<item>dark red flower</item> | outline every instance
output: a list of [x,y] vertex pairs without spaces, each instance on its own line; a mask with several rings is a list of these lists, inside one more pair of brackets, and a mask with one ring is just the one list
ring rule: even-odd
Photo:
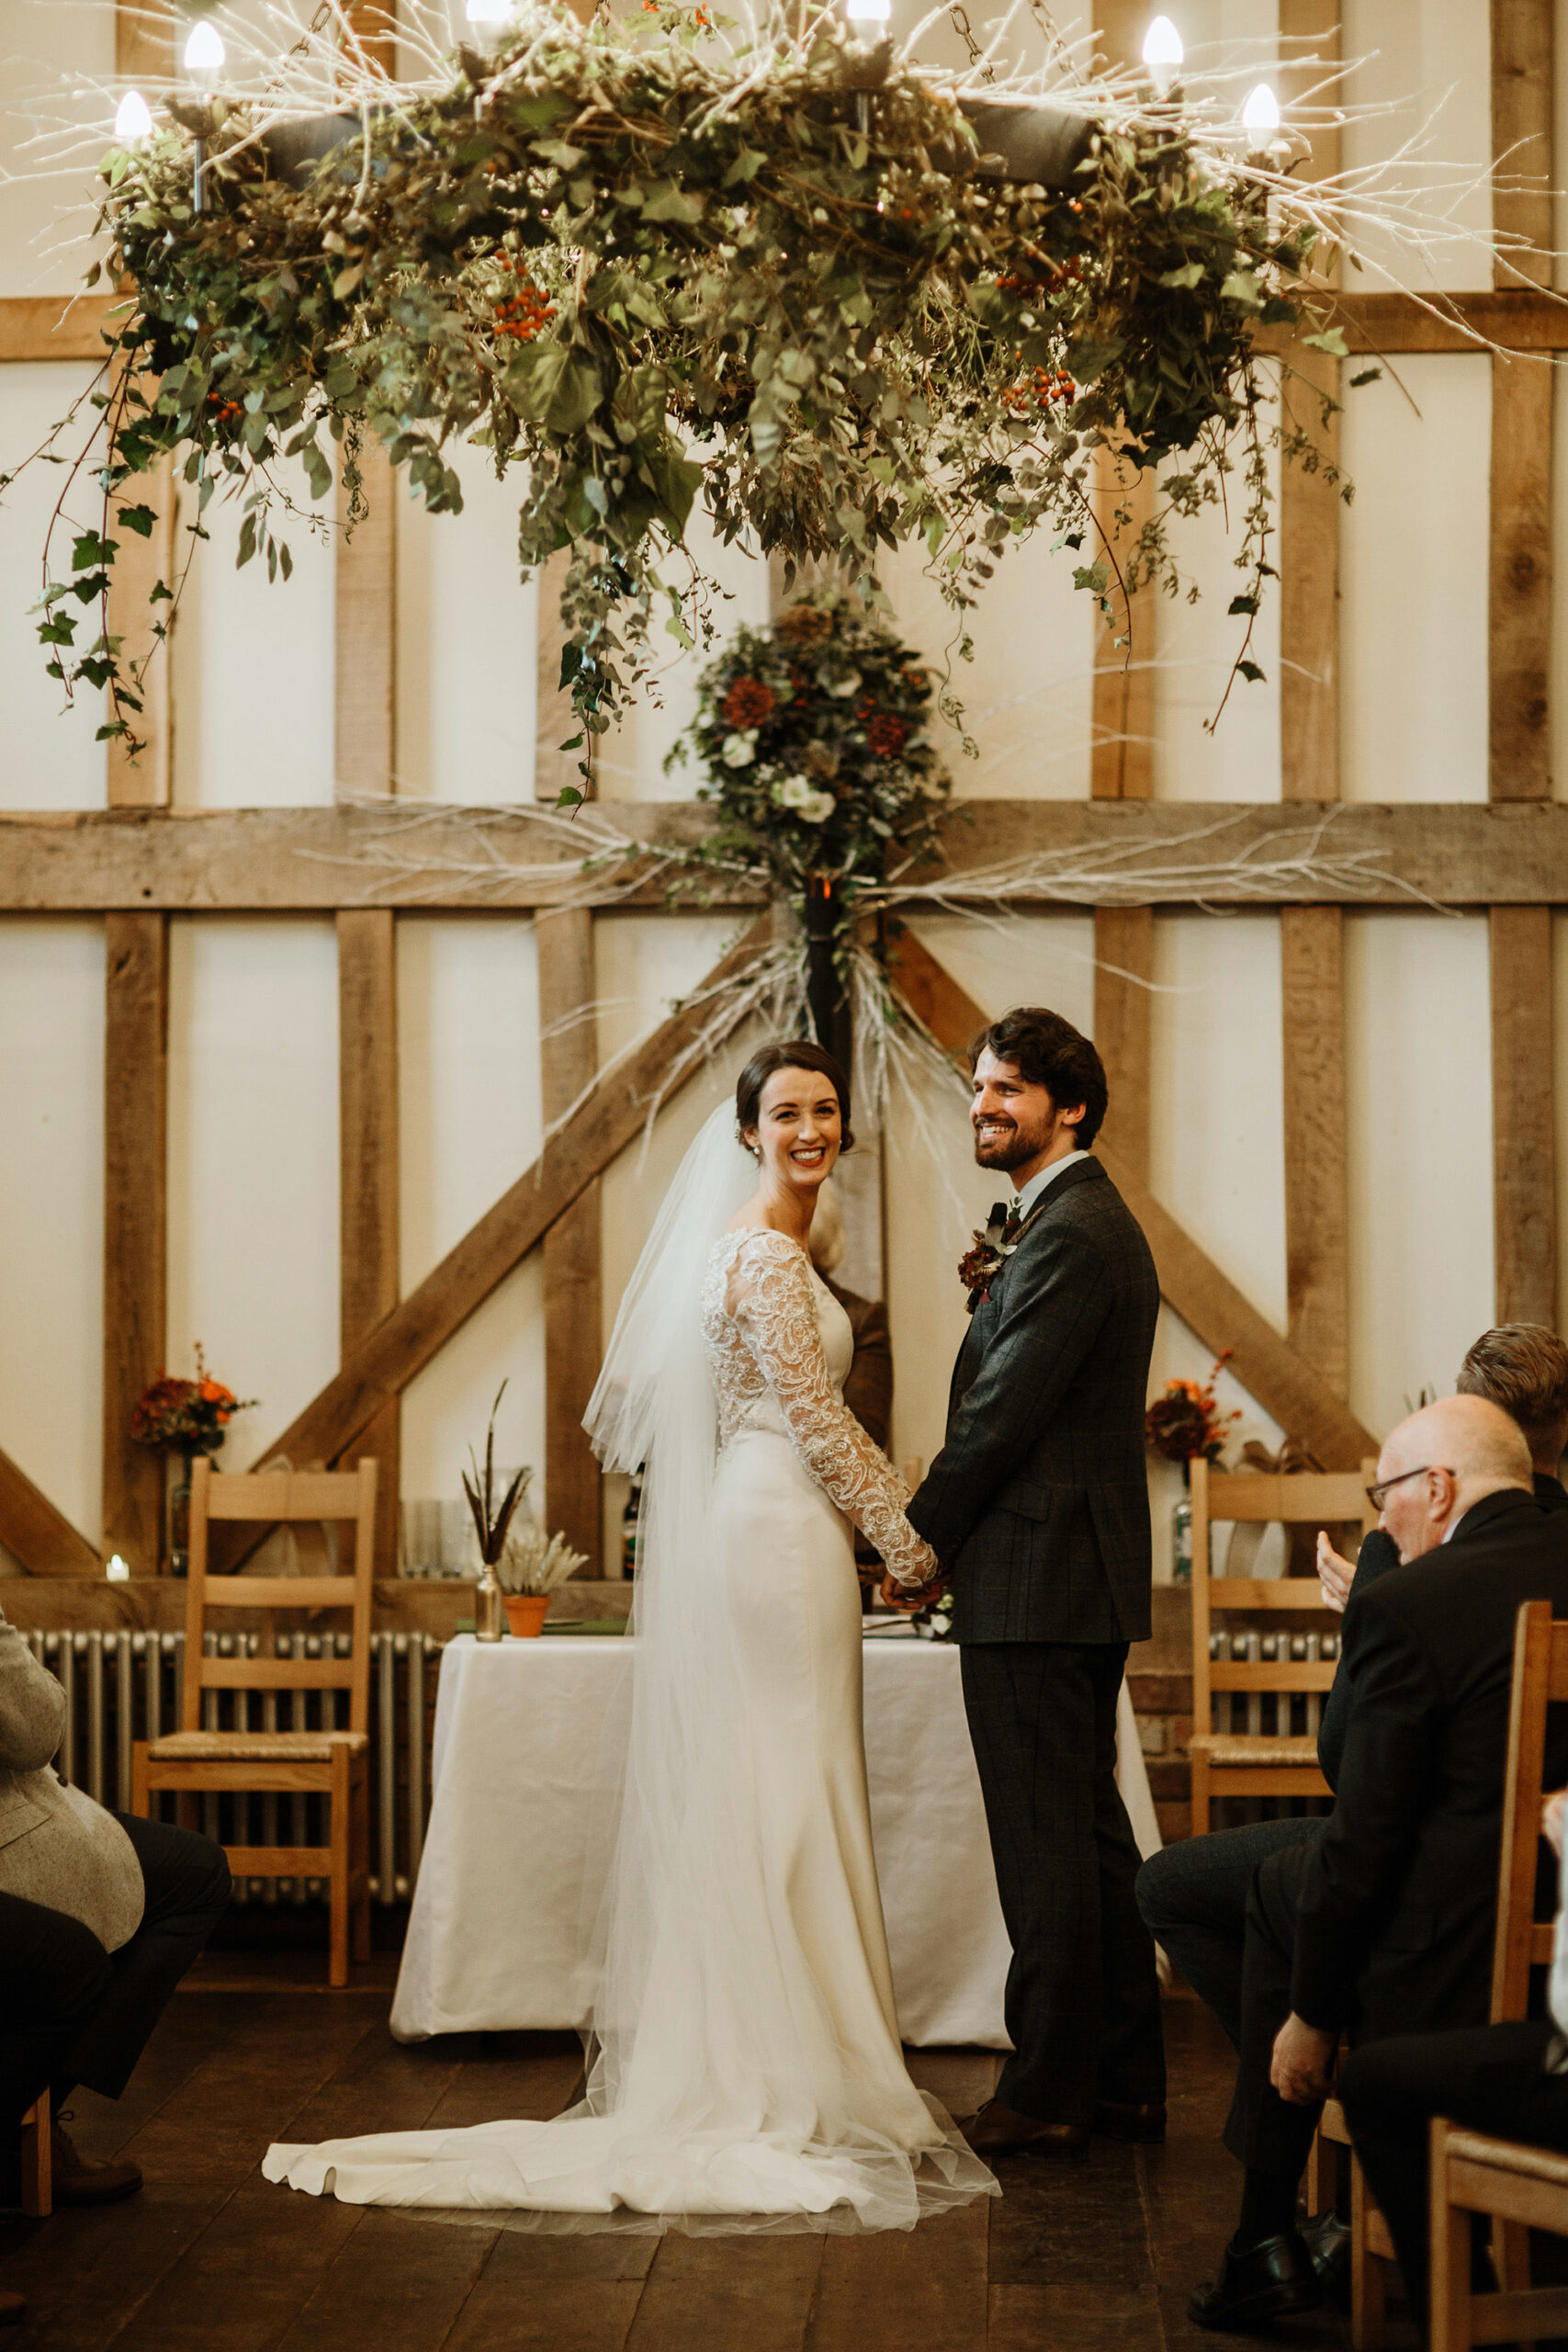
[[907,739],[907,729],[904,721],[895,715],[884,713],[874,717],[867,727],[867,739],[870,749],[879,758],[893,759],[901,752]]
[[723,718],[732,729],[744,729],[761,726],[772,716],[775,707],[775,698],[772,689],[762,682],[750,677],[742,677],[735,682],[727,695],[721,707]]

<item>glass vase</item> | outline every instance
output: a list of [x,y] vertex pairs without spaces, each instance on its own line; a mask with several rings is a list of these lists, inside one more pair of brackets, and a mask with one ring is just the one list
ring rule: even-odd
[[1184,1492],[1172,1506],[1172,1546],[1173,1581],[1179,1584],[1190,1584],[1192,1577],[1192,1508],[1190,1495]]
[[167,1542],[168,1573],[173,1577],[184,1578],[188,1576],[190,1494],[194,1453],[183,1452],[174,1457],[175,1466],[167,1498],[168,1538]]

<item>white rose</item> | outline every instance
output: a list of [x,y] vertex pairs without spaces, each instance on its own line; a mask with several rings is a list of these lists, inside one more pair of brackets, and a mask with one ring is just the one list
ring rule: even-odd
[[741,769],[752,763],[756,757],[755,743],[756,729],[744,732],[733,732],[725,739],[721,752],[722,762],[731,769]]
[[836,806],[835,796],[825,791],[812,791],[797,804],[800,815],[809,823],[821,824],[833,815]]
[[836,681],[823,672],[818,672],[818,683],[824,692],[834,698],[848,699],[860,691],[862,680],[860,673],[851,671]]
[[799,810],[818,795],[805,774],[796,773],[787,777],[775,788],[773,796],[780,806]]

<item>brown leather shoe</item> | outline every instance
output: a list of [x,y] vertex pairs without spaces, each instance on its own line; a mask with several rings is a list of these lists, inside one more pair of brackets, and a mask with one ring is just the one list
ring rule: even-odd
[[1072,2159],[1083,2156],[1091,2137],[1087,2126],[1039,2120],[992,2099],[959,2128],[974,2152],[988,2158],[1018,2154]]
[[70,2206],[88,2206],[118,2201],[137,2192],[143,2186],[141,2169],[131,2160],[124,2158],[106,2165],[91,2165],[80,2156],[67,2132],[56,2122],[51,2132],[52,2192],[55,2204]]
[[1167,2109],[1164,2101],[1137,2103],[1100,2100],[1096,2103],[1092,2129],[1105,2135],[1144,2143],[1163,2143],[1167,2135]]

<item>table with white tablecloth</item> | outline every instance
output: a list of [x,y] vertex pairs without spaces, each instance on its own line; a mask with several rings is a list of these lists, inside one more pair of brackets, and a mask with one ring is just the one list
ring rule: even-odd
[[[592,2001],[592,1930],[613,1833],[633,1639],[565,1634],[483,1645],[461,1635],[443,1654],[434,1736],[432,1809],[390,2022],[405,2041],[450,2031],[575,2028],[586,2023]],[[907,2043],[1007,2047],[1001,1999],[1009,1955],[962,1699],[959,1650],[952,1645],[895,1636],[864,1643],[864,1724],[873,1829],[901,2030]],[[1119,1775],[1142,1850],[1159,1843],[1125,1686],[1121,1700]]]

